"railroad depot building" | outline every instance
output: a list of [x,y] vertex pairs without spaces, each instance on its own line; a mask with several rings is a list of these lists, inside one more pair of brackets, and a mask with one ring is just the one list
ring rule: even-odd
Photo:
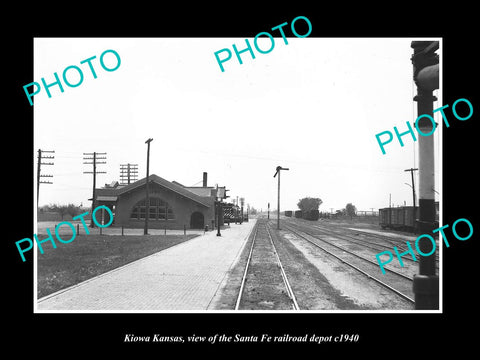
[[[217,192],[216,188],[207,186],[207,174],[203,173],[203,187],[188,187],[174,181],[170,182],[154,174],[149,175],[149,219],[148,224],[149,228],[166,229],[202,229],[207,225],[211,228],[216,218],[216,208],[215,203]],[[127,185],[119,185],[118,181],[95,190],[95,207],[102,205],[109,207],[114,215],[113,226],[122,226],[132,228],[143,228],[145,223],[146,209],[146,177]],[[219,224],[224,225],[222,216]]]

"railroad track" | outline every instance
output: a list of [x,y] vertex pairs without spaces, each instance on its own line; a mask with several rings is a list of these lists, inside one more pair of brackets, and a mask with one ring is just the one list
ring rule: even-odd
[[[407,249],[405,245],[406,241],[407,240],[403,239],[393,238],[388,236],[365,231],[358,229],[354,230],[350,230],[352,231],[363,234],[363,235],[379,239],[395,246],[402,252],[407,251]],[[438,237],[434,236],[435,239],[436,237],[436,245],[437,249],[435,253],[437,263],[437,267],[438,269],[439,255],[439,242]],[[413,244],[415,242],[413,241],[409,241]],[[420,234],[416,234],[417,237]],[[415,237],[415,234],[411,234],[414,235]]]
[[[350,243],[362,246],[364,248],[368,248],[374,250],[378,253],[379,252],[388,251],[393,252],[393,248],[396,244],[388,243],[391,245],[386,245],[368,241],[364,239],[359,239],[351,235],[345,234],[341,232],[330,229],[317,225],[313,225],[314,230],[323,235],[334,236],[341,239],[345,239]],[[408,257],[404,257],[401,261],[406,261],[411,263],[415,263],[415,261]],[[400,246],[396,246],[401,252],[406,251]],[[294,226],[296,224],[290,223]]]
[[[345,234],[331,229],[321,225],[316,224],[313,227],[322,233],[327,234],[334,234],[339,237],[350,239],[349,241],[369,248],[378,250],[383,251],[388,251],[393,252],[393,247],[397,247],[400,252],[404,252],[408,250],[405,245],[406,240],[398,239],[394,239],[390,237],[383,235],[368,232],[360,230],[348,230],[356,233],[360,233],[371,238],[376,238],[390,245],[385,245],[378,243],[369,241],[365,239],[359,239],[351,235]],[[439,255],[438,250],[435,252],[436,260],[436,267],[438,271],[439,265]],[[412,263],[416,262],[408,256],[402,258],[402,261],[406,261]],[[439,245],[437,240],[436,242],[437,250]],[[411,241],[412,245],[414,243]]]
[[[375,275],[379,272],[377,263],[372,261],[352,252],[347,249],[320,238],[316,235],[297,228],[293,228],[291,223],[283,227],[289,231],[330,255],[350,267],[361,273],[378,284],[388,289],[409,302],[414,304],[412,287],[413,279],[403,274],[388,268],[386,274],[380,275],[382,279]],[[360,258],[360,263],[357,262]]]
[[[386,236],[376,235],[378,234],[364,232],[360,230],[348,230],[356,233],[360,233],[366,235],[382,240],[382,242],[386,243],[389,245],[380,244],[377,242],[370,242],[363,239],[360,241],[370,244],[372,244],[383,247],[387,249],[392,249],[395,245],[399,250],[403,250],[403,246],[406,242],[399,239],[393,239]],[[340,234],[340,232],[335,231],[322,225],[317,224],[313,227],[322,231],[334,232],[336,234]],[[351,235],[343,235],[352,239],[356,239]]]
[[256,225],[239,292],[235,306],[235,310],[300,310],[294,293],[291,287],[280,259],[268,226],[268,222],[264,220],[259,220]]
[[[404,240],[396,239],[389,237],[376,234],[359,230],[352,230],[344,228],[342,229],[354,233],[359,233],[380,239],[383,242],[389,245],[385,245],[377,242],[371,242],[364,239],[359,240],[363,243],[366,243],[377,247],[381,247],[387,249],[392,249],[395,245],[399,250],[403,250]],[[314,228],[322,232],[326,232],[340,235],[354,240],[358,240],[354,236],[345,234],[339,231],[334,230],[332,227],[328,227],[322,224],[317,223],[313,225],[309,223],[305,222],[301,222],[301,224],[304,224]],[[290,220],[288,220],[290,223],[295,225],[295,223]]]

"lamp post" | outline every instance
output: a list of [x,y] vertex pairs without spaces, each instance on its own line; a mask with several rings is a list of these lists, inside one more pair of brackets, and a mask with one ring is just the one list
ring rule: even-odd
[[220,227],[220,221],[221,219],[220,212],[222,209],[221,203],[220,200],[218,200],[216,201],[217,213],[217,232],[216,236],[221,236]]
[[277,229],[280,230],[280,174],[281,170],[289,170],[289,168],[282,168],[281,166],[277,166],[276,169],[276,173],[274,174],[274,178],[278,175],[278,184],[277,203]]
[[223,199],[225,195],[225,191],[218,187],[218,183],[216,186],[216,201],[215,201],[217,217],[216,221],[217,223],[217,232],[216,236],[221,236],[220,228],[221,218],[222,220],[221,212],[223,212],[222,199]]
[[246,200],[242,197],[240,198],[241,210],[241,220],[240,222],[242,225],[243,221],[243,216],[244,204],[244,200]]

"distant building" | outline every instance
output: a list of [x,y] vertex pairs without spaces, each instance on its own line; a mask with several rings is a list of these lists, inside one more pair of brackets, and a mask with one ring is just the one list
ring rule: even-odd
[[[215,223],[216,213],[215,204],[217,189],[213,187],[207,187],[207,173],[204,174],[202,187],[187,187],[175,181],[170,182],[154,174],[149,176],[149,228],[170,229],[183,229],[184,225],[188,229],[202,229],[207,225],[211,228]],[[117,181],[95,190],[96,196],[95,206],[104,205],[109,207],[114,215],[114,221],[113,226],[122,226],[134,228],[144,228],[146,212],[146,177],[127,185],[120,185]],[[223,215],[219,224],[223,225]],[[110,219],[104,219],[105,223]]]

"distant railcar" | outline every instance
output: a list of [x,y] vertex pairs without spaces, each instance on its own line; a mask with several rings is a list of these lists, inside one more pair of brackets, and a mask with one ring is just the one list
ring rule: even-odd
[[304,217],[301,215],[303,215],[301,210],[296,210],[295,213],[295,218],[300,218]]
[[395,208],[392,208],[391,215],[391,220],[390,224],[392,228],[402,229],[400,228],[402,228],[404,224],[403,223],[404,219],[403,218],[403,208],[399,207]]
[[382,229],[386,229],[386,228],[399,230],[410,231],[415,231],[415,222],[418,215],[419,208],[415,206],[415,213],[413,206],[402,206],[404,207],[388,208],[379,209],[379,223]]
[[[404,208],[404,227],[408,230],[414,231],[415,227],[415,221],[418,215],[418,207],[408,206]],[[415,209],[415,214],[414,212]]]
[[242,222],[242,218],[240,208],[237,206],[232,204],[224,203],[222,207],[223,207],[223,212],[224,212],[223,216],[225,224],[226,223],[232,223],[232,222],[236,223],[240,223]]
[[379,209],[379,223],[382,228],[382,229],[386,229],[390,224],[391,212],[391,208],[381,208],[383,209]]
[[292,211],[285,211],[285,216],[288,217],[292,217]]
[[308,220],[310,220],[315,221],[319,219],[319,211],[317,210],[310,210],[308,211],[303,211],[303,219]]

